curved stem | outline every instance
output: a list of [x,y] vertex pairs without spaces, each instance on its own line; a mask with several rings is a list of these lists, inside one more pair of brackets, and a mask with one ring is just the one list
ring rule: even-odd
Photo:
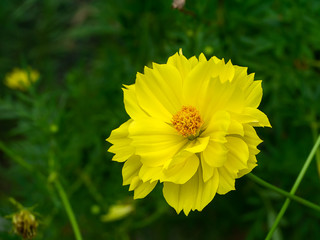
[[[50,182],[52,182],[56,188],[58,192],[63,204],[68,216],[72,226],[76,239],[77,240],[82,240],[82,238],[77,222],[70,204],[67,196],[61,184],[57,178],[55,174],[51,175],[54,176]],[[31,172],[35,172],[41,177],[41,181],[46,179],[41,173],[36,171],[34,167],[19,156],[18,156],[11,150],[5,146],[1,140],[0,142],[0,150],[1,150],[6,153],[9,157],[26,169]],[[51,161],[51,165],[54,164],[54,159],[52,155],[50,159],[49,157],[49,161]]]
[[76,239],[77,240],[82,240],[82,238],[77,222],[74,214],[70,204],[67,196],[61,184],[58,179],[55,179],[54,182],[53,182],[58,192],[63,204],[68,216],[72,226]]
[[255,182],[280,194],[303,205],[313,209],[320,212],[320,206],[302,198],[289,193],[289,192],[283,190],[267,182],[262,179],[251,173],[250,173],[246,175],[248,177]]
[[13,160],[17,163],[19,164],[28,170],[32,172],[34,169],[32,165],[27,162],[19,156],[18,156],[1,141],[0,142],[0,150],[1,150],[5,153]]
[[[290,194],[294,195],[302,180],[318,148],[320,144],[320,135],[319,135],[316,142],[313,147],[301,170],[290,192]],[[273,224],[266,238],[266,240],[270,240],[279,223],[283,216],[290,203],[290,199],[288,198],[287,198],[278,214],[276,219]]]

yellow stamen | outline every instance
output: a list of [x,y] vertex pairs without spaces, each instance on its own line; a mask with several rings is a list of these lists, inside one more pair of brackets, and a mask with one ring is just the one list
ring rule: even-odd
[[174,127],[181,135],[190,139],[191,140],[199,136],[200,130],[201,125],[202,126],[203,122],[200,115],[199,111],[194,107],[190,106],[182,106],[182,109],[175,114],[172,118],[172,123]]

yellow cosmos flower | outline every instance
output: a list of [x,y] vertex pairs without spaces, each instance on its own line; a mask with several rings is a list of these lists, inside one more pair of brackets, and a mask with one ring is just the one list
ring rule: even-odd
[[228,63],[215,57],[207,60],[202,53],[197,60],[196,56],[188,59],[180,52],[169,58],[166,64],[153,64],[152,68],[145,67],[144,74],[138,73],[136,77],[136,83],[123,89],[125,109],[131,118],[117,129],[113,130],[107,141],[113,144],[108,150],[114,154],[113,161],[124,162],[122,173],[124,185],[130,185],[129,190],[134,192],[134,199],[143,198],[152,191],[158,182],[163,183],[163,194],[167,202],[179,213],[183,210],[187,216],[192,209],[200,211],[211,202],[216,193],[223,194],[235,189],[235,180],[251,171],[257,164],[256,156],[259,152],[257,146],[262,142],[255,132],[254,127],[271,127],[267,116],[258,109],[262,96],[261,81],[254,81],[254,74],[247,74],[247,68],[234,65],[229,61]]
[[36,71],[31,69],[28,71],[17,68],[14,68],[12,72],[6,75],[5,81],[5,85],[12,89],[21,90],[23,91],[29,88],[33,82],[36,82],[39,78],[39,73]]

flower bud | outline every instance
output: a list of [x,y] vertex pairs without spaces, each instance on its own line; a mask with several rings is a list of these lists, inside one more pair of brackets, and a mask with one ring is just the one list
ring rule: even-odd
[[24,209],[19,212],[13,215],[12,220],[14,227],[14,232],[18,235],[22,236],[24,240],[25,239],[33,239],[31,238],[35,237],[37,228],[38,227],[38,223],[35,217],[32,213],[25,209]]

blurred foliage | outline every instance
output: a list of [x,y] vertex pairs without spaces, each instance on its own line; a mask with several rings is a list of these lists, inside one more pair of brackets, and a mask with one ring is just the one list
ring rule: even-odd
[[[9,219],[1,218],[17,211],[7,199],[11,196],[26,207],[37,205],[35,211],[39,213],[40,223],[36,239],[73,239],[73,232],[64,209],[50,179],[58,176],[67,193],[85,239],[263,239],[284,201],[282,197],[258,186],[244,177],[236,182],[237,190],[222,196],[216,196],[212,203],[201,212],[192,212],[187,218],[182,214],[178,215],[166,204],[159,187],[143,200],[132,201],[132,193],[127,191],[129,187],[122,187],[121,164],[111,162],[112,155],[106,152],[109,145],[104,141],[112,131],[128,118],[123,107],[121,85],[134,83],[136,71],[142,72],[144,66],[154,62],[162,63],[181,48],[186,56],[198,55],[204,51],[208,58],[213,55],[230,60],[235,64],[248,67],[248,72],[256,72],[256,79],[263,79],[264,96],[260,109],[267,113],[273,128],[257,130],[264,141],[260,147],[262,151],[258,156],[259,166],[253,171],[260,177],[284,189],[289,190],[298,174],[320,128],[320,2],[316,0],[241,1],[207,0],[193,1],[187,0],[185,9],[179,11],[171,8],[172,1],[88,0],[67,1],[59,0],[31,0],[19,1],[1,0],[0,5],[1,32],[0,37],[0,76],[2,80],[15,67],[25,68],[31,67],[40,73],[40,79],[29,91],[21,92],[7,88],[4,84],[0,84],[0,216],[0,239],[20,239],[13,234]],[[292,202],[274,239],[302,239],[307,236],[320,240],[320,214]],[[296,194],[316,203],[320,203],[320,188],[316,162],[313,162]],[[113,204],[132,204],[135,210],[124,218],[115,222],[102,222],[101,218]],[[25,161],[25,167],[17,163]]]

